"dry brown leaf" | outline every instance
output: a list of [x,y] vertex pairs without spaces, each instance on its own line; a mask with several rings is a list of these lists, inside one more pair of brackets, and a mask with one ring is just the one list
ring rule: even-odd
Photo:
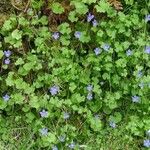
[[122,10],[123,8],[121,2],[118,0],[108,0],[108,1],[111,5],[115,7],[116,10]]

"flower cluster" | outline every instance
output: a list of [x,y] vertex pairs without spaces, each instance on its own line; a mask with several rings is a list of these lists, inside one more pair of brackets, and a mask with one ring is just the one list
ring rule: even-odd
[[127,57],[128,56],[131,56],[133,54],[133,50],[132,52],[129,48],[126,52]]
[[12,52],[10,50],[6,50],[5,49],[4,54],[6,58],[5,58],[4,62],[6,65],[10,64],[10,58],[9,57],[11,56]]
[[140,97],[135,95],[136,96],[132,96],[132,102],[139,103],[140,101]]
[[40,129],[40,132],[42,136],[47,136],[48,134],[48,129],[47,128],[44,128]]
[[145,52],[146,54],[150,54],[150,46],[146,46],[145,48]]
[[98,24],[97,20],[93,18],[95,18],[95,16],[90,13],[87,15],[87,22],[91,22],[91,20],[93,25],[95,28]]
[[60,36],[60,33],[58,32],[54,32],[52,35],[52,37],[56,40],[58,40]]
[[6,94],[3,96],[3,100],[6,102],[9,101],[10,97],[8,94]]
[[100,54],[102,50],[101,49],[97,47],[97,48],[94,49],[95,54],[98,55]]
[[102,48],[106,51],[109,51],[110,47],[111,46],[107,43],[103,44]]
[[109,127],[116,128],[116,123],[112,121],[111,120],[109,124],[111,126]]
[[56,145],[52,147],[52,150],[58,150],[58,147]]
[[48,111],[47,111],[43,109],[40,113],[41,117],[44,118],[48,117]]
[[150,140],[148,139],[147,139],[143,141],[143,145],[148,148],[150,148]]
[[92,100],[93,98],[93,92],[92,94],[93,89],[93,85],[89,84],[87,87],[88,95],[87,93],[87,98],[88,100]]
[[150,21],[150,14],[149,14],[145,16],[145,20],[146,22]]
[[60,90],[59,86],[55,85],[53,86],[50,88],[49,87],[49,91],[51,94],[53,96],[58,94]]
[[80,39],[82,33],[80,31],[76,31],[74,34],[74,36],[78,39]]
[[65,120],[69,119],[70,115],[69,113],[65,112],[63,115],[63,117]]

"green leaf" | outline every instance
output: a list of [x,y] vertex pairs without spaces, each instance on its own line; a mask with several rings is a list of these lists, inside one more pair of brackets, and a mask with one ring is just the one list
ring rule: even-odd
[[98,3],[99,4],[95,6],[95,7],[98,13],[99,12],[104,13],[109,11],[110,10],[110,6],[108,2],[106,0],[102,0]]
[[121,113],[117,112],[115,112],[113,116],[111,115],[109,119],[111,121],[116,122],[114,123],[118,123],[122,120],[122,116]]
[[31,62],[29,63],[25,63],[27,64],[23,65],[23,67],[26,71],[30,71],[34,66],[35,65]]
[[86,32],[82,32],[81,37],[78,39],[83,43],[88,43],[91,39],[89,35],[88,36]]
[[88,12],[88,8],[87,5],[86,5],[82,2],[72,1],[71,4],[75,6],[76,10],[75,11],[80,14],[86,14]]
[[72,93],[76,88],[77,87],[75,83],[73,82],[72,81],[69,85],[69,88]]
[[11,37],[17,40],[20,40],[22,37],[22,31],[20,31],[17,29],[13,31],[11,35],[13,36]]
[[2,58],[4,54],[3,51],[0,50],[0,60]]
[[71,28],[69,27],[70,25],[69,24],[65,22],[66,23],[62,23],[62,24],[58,26],[58,30],[61,32],[59,33],[66,34],[64,33],[69,34],[71,33]]
[[13,95],[12,98],[16,104],[22,104],[24,101],[25,97],[20,93],[17,93]]
[[54,3],[53,3],[51,7],[52,11],[56,14],[62,14],[64,11],[64,9],[60,3],[56,2]]
[[18,65],[20,65],[24,64],[24,62],[22,58],[18,58],[18,59],[15,63],[16,67]]
[[76,18],[76,11],[71,11],[69,14],[68,19],[72,22],[77,22],[78,18],[77,16]]
[[96,3],[96,0],[82,0],[82,2],[89,4]]
[[29,103],[30,106],[37,109],[41,106],[40,105],[39,100],[37,96],[31,96]]

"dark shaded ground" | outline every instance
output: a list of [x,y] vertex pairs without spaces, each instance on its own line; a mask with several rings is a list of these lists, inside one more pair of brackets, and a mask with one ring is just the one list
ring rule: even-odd
[[3,23],[9,16],[13,11],[13,6],[12,8],[11,1],[9,0],[0,0],[0,27]]

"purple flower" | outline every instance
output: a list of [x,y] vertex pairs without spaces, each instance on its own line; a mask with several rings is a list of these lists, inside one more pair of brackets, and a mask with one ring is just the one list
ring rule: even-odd
[[81,36],[81,32],[77,31],[76,31],[74,35],[78,40]]
[[58,147],[57,146],[53,146],[52,149],[53,150],[58,150]]
[[44,118],[48,116],[48,111],[47,111],[43,109],[40,113],[41,117]]
[[65,142],[65,140],[66,136],[64,135],[62,135],[58,137],[60,142]]
[[150,54],[150,46],[146,46],[145,48],[145,52],[146,54]]
[[129,56],[133,54],[133,53],[130,49],[126,51],[126,55]]
[[52,36],[56,41],[60,36],[59,32],[54,32]]
[[5,57],[8,57],[13,53],[9,50],[5,50],[4,53]]
[[101,47],[106,51],[108,51],[110,49],[110,45],[106,43]]
[[65,112],[63,116],[64,119],[69,119],[70,115],[69,113]]
[[6,65],[10,64],[10,60],[11,59],[7,58],[4,60],[4,62]]
[[6,102],[9,101],[10,97],[8,94],[6,94],[3,96],[3,100]]
[[94,51],[96,55],[99,55],[101,53],[101,49],[99,48],[95,48]]
[[97,20],[94,19],[92,22],[92,23],[95,28],[98,24]]
[[115,123],[111,121],[110,121],[109,125],[111,126],[109,127],[116,128],[116,123]]
[[148,148],[150,147],[150,140],[148,139],[147,139],[143,141],[143,145]]
[[87,89],[90,93],[93,89],[93,85],[89,84],[87,87]]
[[94,14],[93,16],[90,12],[87,16],[87,22],[89,22],[94,18]]
[[58,94],[58,93],[60,90],[58,86],[55,85],[53,86],[49,89],[49,91],[51,94],[51,95],[55,96],[54,95]]
[[44,136],[46,136],[48,133],[48,129],[46,128],[42,128],[41,130],[40,128],[40,133]]
[[132,96],[132,101],[138,103],[140,101],[140,97],[135,95],[136,96]]
[[93,94],[92,93],[88,93],[87,98],[88,100],[92,100],[93,98]]
[[68,146],[70,149],[74,149],[75,147],[75,143],[73,142],[68,145]]
[[145,20],[146,22],[150,21],[150,14],[145,16]]

